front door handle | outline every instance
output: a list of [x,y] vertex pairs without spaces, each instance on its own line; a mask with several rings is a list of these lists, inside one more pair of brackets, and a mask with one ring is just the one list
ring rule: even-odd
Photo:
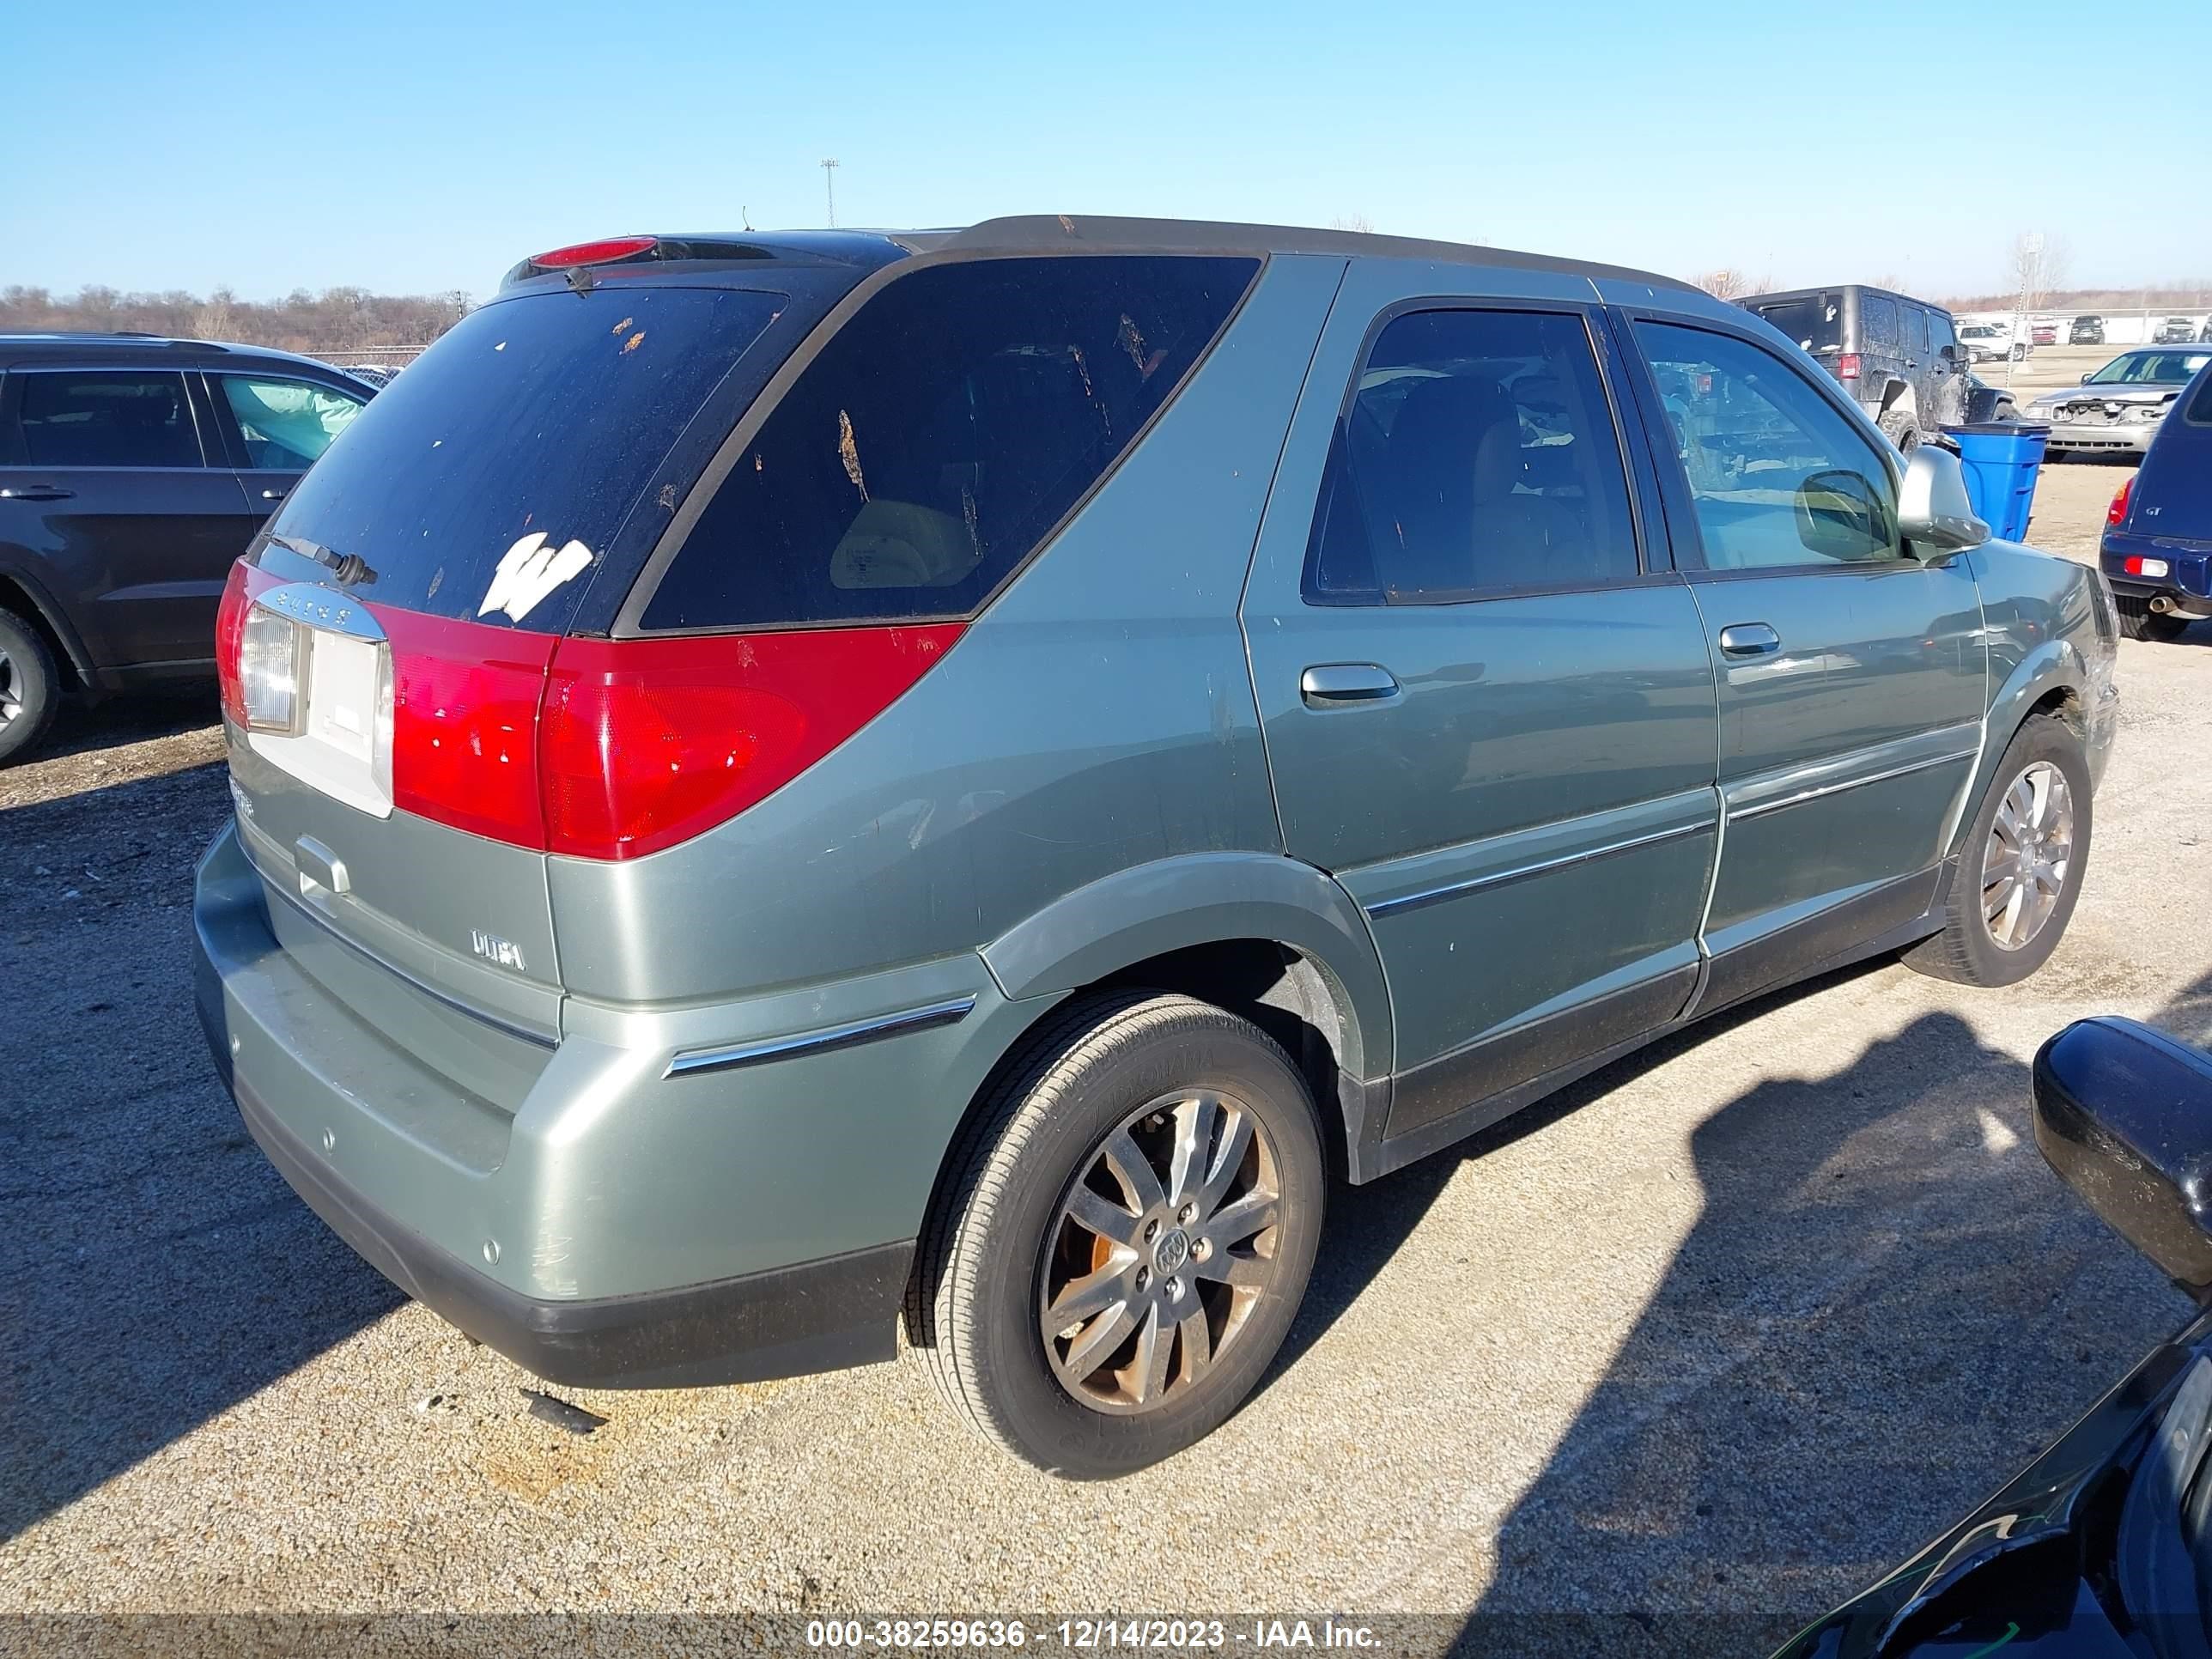
[[1310,666],[1303,671],[1300,684],[1302,700],[1310,708],[1330,708],[1382,702],[1395,697],[1401,690],[1398,681],[1387,669],[1375,664],[1337,664]]
[[1773,628],[1763,623],[1729,625],[1720,631],[1719,641],[1723,654],[1734,657],[1748,657],[1769,654],[1780,650],[1781,638]]
[[282,501],[288,493],[285,489],[277,488],[264,488],[260,492],[261,500],[270,501]]
[[14,488],[0,488],[0,499],[33,501],[49,501],[70,499],[74,496],[74,491],[46,484],[35,484]]

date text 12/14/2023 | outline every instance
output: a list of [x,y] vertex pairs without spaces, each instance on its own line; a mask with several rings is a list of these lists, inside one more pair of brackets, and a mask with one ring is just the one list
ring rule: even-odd
[[808,1620],[805,1638],[810,1649],[947,1650],[1053,1647],[1066,1650],[1169,1650],[1243,1648],[1260,1651],[1308,1649],[1372,1651],[1382,1645],[1370,1626],[1322,1618],[1160,1619],[1097,1617],[1054,1620],[991,1619],[833,1619]]

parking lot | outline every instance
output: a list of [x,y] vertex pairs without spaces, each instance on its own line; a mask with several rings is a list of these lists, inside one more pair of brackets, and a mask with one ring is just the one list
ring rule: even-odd
[[[878,1611],[1407,1610],[1513,1625],[1528,1650],[1757,1653],[1908,1555],[2027,1459],[2184,1316],[2185,1302],[2046,1170],[2028,1133],[2027,1066],[2040,1040],[2077,1015],[2119,1011],[2212,1038],[2212,860],[2203,846],[2212,816],[2212,623],[2172,645],[2123,644],[2124,729],[2097,810],[2087,889],[2059,954],[2024,986],[1978,994],[1879,962],[1762,1001],[1609,1068],[1486,1135],[1374,1187],[1336,1192],[1308,1305],[1271,1381],[1226,1428],[1166,1466],[1107,1486],[1041,1478],[963,1437],[914,1364],[726,1390],[568,1396],[609,1420],[581,1436],[529,1414],[530,1377],[404,1299],[313,1218],[252,1146],[212,1073],[193,1017],[186,941],[191,864],[228,806],[212,695],[72,712],[47,755],[0,774],[0,1128],[7,1219],[0,1238],[0,1613]],[[2087,556],[2122,468],[2075,464],[2045,471],[2032,538]],[[2019,390],[2067,383],[2111,354],[2056,348],[2017,368]]]

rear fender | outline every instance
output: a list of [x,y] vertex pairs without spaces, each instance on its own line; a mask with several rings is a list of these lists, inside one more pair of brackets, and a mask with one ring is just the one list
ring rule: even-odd
[[1248,939],[1270,939],[1306,957],[1320,972],[1339,1014],[1340,1070],[1354,1079],[1387,1077],[1393,1059],[1389,1002],[1381,962],[1362,913],[1345,889],[1316,867],[1277,854],[1227,852],[1187,854],[1136,866],[1081,887],[1048,905],[983,947],[981,955],[1006,997],[1018,1000],[1066,993],[1158,955],[1222,941]]

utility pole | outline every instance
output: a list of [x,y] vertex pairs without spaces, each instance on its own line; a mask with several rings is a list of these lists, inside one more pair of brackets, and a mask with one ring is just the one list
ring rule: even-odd
[[824,172],[828,215],[827,222],[830,228],[835,228],[836,223],[835,208],[834,185],[835,170],[840,166],[839,161],[833,157],[823,159],[819,164]]

